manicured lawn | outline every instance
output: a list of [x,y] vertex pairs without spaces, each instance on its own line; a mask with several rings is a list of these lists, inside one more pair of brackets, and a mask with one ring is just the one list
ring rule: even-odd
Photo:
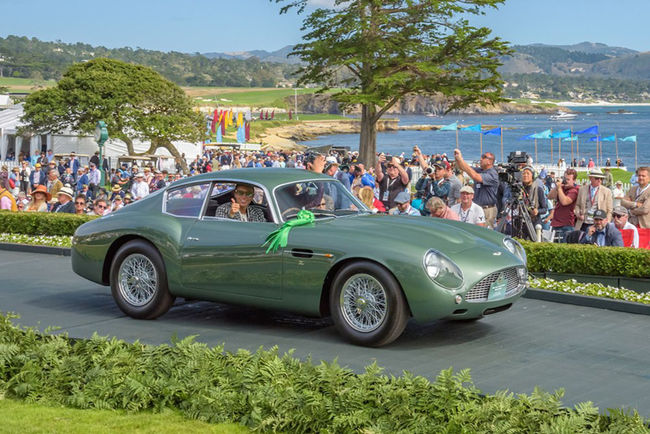
[[48,87],[55,86],[57,83],[53,80],[37,80],[26,78],[18,78],[2,77],[0,80],[0,86],[4,86],[8,87],[10,92],[31,92],[36,91],[38,86]]
[[[624,183],[629,183],[630,179],[633,174],[633,172],[620,169],[616,168],[612,168],[611,171],[615,182],[619,180]],[[582,172],[578,172],[578,180],[588,180],[588,172],[584,171],[580,171]]]
[[20,401],[5,399],[0,399],[0,432],[13,433],[53,433],[78,434],[121,433],[227,433],[237,434],[250,432],[246,427],[233,424],[210,424],[202,422],[189,420],[171,410],[157,415],[149,412],[133,413],[127,413],[122,411],[100,410],[83,410],[60,407],[52,407],[40,404],[31,404]]

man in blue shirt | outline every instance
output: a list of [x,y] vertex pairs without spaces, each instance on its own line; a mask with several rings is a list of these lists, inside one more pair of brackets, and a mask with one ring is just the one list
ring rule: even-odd
[[494,154],[487,152],[481,156],[480,167],[471,167],[468,163],[464,161],[460,150],[455,148],[454,153],[456,166],[465,173],[474,181],[475,196],[473,201],[483,208],[486,220],[486,227],[493,229],[497,215],[497,192],[499,183],[497,170],[494,168],[495,158]]

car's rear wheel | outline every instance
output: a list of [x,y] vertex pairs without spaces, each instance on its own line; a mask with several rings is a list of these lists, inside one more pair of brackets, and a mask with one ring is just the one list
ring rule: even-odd
[[393,341],[401,335],[409,318],[409,312],[407,304],[401,289],[397,281],[387,270],[375,263],[362,261],[348,264],[339,271],[334,279],[330,293],[330,308],[336,328],[346,339],[355,344],[367,346],[380,346],[385,345]]
[[153,319],[165,313],[174,302],[174,298],[168,290],[166,273],[163,261],[158,251],[149,243],[143,240],[133,240],[123,245],[117,252],[111,265],[110,280],[112,294],[118,306],[125,314],[138,319]]

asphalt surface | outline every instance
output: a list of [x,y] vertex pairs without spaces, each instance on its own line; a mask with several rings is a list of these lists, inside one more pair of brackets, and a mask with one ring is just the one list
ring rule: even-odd
[[55,325],[73,337],[88,337],[95,333],[154,344],[169,342],[171,337],[197,335],[197,340],[212,345],[225,343],[227,350],[268,348],[277,345],[282,352],[293,348],[297,357],[311,356],[314,361],[338,359],[339,363],[356,371],[375,361],[389,373],[399,375],[403,370],[434,379],[440,370],[452,367],[456,370],[470,368],[475,383],[485,394],[505,389],[515,393],[531,393],[536,385],[549,391],[565,388],[564,404],[570,406],[590,400],[602,410],[609,408],[635,408],[645,417],[650,417],[650,317],[585,307],[520,298],[510,310],[471,323],[440,321],[424,324],[410,322],[403,336],[387,347],[376,349],[358,347],[345,343],[338,335],[329,319],[313,319],[289,314],[204,302],[189,302],[179,299],[169,312],[157,320],[144,321],[127,318],[114,304],[108,287],[100,286],[79,277],[71,271],[70,258],[53,255],[0,251],[0,263],[3,277],[0,281],[0,312],[15,312],[21,315],[17,323],[42,329]]

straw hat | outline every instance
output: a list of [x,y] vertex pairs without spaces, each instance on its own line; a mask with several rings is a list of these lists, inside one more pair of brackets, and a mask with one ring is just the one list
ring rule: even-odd
[[72,200],[74,197],[74,193],[71,187],[65,186],[58,191],[57,196],[62,194],[67,196],[71,198]]
[[595,168],[591,170],[590,169],[588,177],[591,177],[603,179],[605,178],[605,176],[601,170],[596,168]]
[[117,184],[113,185],[113,186],[111,190],[113,192],[117,192],[121,191],[121,189],[120,185]]
[[38,185],[32,192],[29,196],[33,198],[34,194],[37,193],[43,193],[46,197],[46,201],[50,201],[52,197],[50,193],[47,190],[46,186],[44,185]]

